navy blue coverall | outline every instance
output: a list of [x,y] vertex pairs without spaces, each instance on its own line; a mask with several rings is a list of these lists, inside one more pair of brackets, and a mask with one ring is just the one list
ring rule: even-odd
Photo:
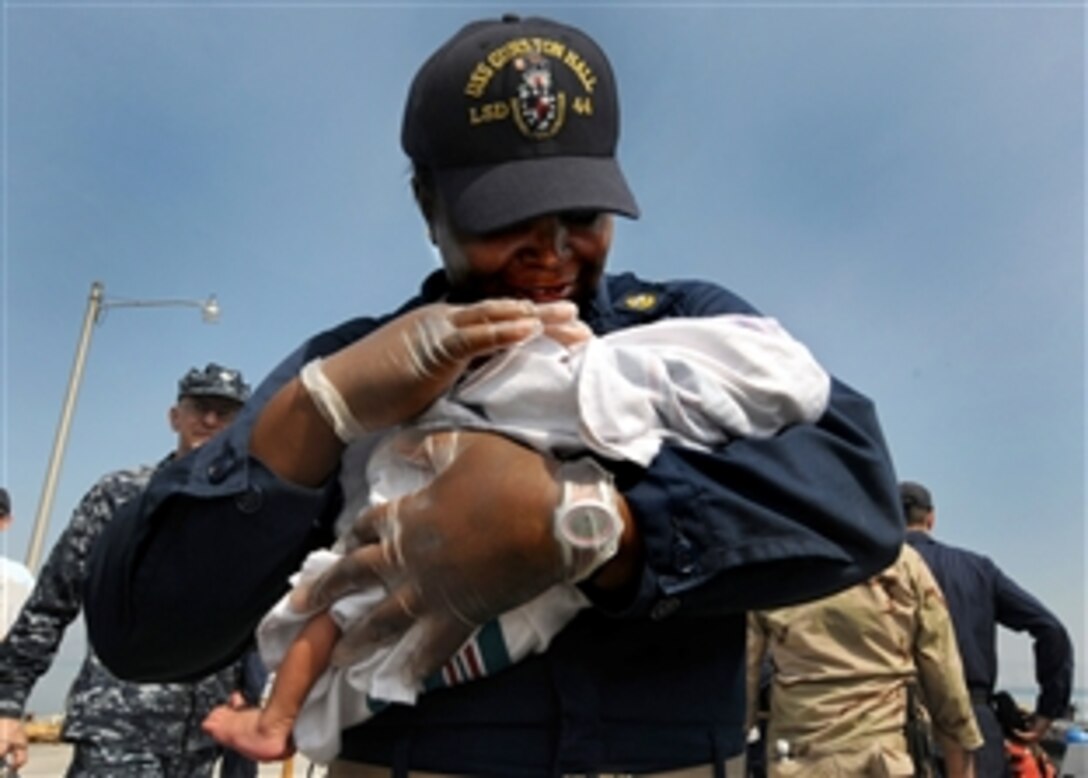
[[1033,596],[1009,578],[987,556],[939,542],[925,531],[909,529],[906,539],[926,561],[943,591],[954,626],[967,684],[976,716],[986,742],[976,756],[976,773],[980,776],[999,778],[1007,774],[1002,731],[990,703],[997,679],[996,629],[998,624],[1017,632],[1028,632],[1034,640],[1035,674],[1040,691],[1036,703],[1036,713],[1052,720],[1065,716],[1071,698],[1073,671],[1073,649],[1069,635],[1057,617]]

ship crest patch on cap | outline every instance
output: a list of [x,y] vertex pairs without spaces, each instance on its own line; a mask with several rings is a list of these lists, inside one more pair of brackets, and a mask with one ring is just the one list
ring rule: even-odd
[[554,88],[554,81],[549,60],[538,54],[532,54],[523,58],[517,58],[512,65],[521,72],[521,80],[517,87],[515,121],[520,131],[529,138],[549,138],[561,129],[565,116],[565,93],[555,93]]

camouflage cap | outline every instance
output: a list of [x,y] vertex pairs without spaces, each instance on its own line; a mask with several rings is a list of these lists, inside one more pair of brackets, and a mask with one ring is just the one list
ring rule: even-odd
[[214,362],[207,364],[203,370],[193,367],[178,381],[178,399],[188,396],[207,396],[220,397],[242,403],[249,399],[251,392],[240,371],[222,366]]

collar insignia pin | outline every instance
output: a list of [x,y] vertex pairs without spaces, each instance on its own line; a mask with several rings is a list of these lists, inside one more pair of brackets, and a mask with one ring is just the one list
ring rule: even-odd
[[624,299],[623,304],[627,309],[634,311],[647,311],[654,307],[657,303],[657,295],[650,293],[634,293],[629,295]]

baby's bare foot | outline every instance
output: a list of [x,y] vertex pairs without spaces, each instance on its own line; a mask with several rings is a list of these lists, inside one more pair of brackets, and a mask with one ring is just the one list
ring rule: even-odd
[[267,720],[263,710],[256,707],[234,708],[227,705],[221,705],[212,710],[205,719],[202,725],[203,730],[218,742],[251,759],[264,762],[282,760],[292,755],[295,750],[291,734],[294,721],[271,722]]

